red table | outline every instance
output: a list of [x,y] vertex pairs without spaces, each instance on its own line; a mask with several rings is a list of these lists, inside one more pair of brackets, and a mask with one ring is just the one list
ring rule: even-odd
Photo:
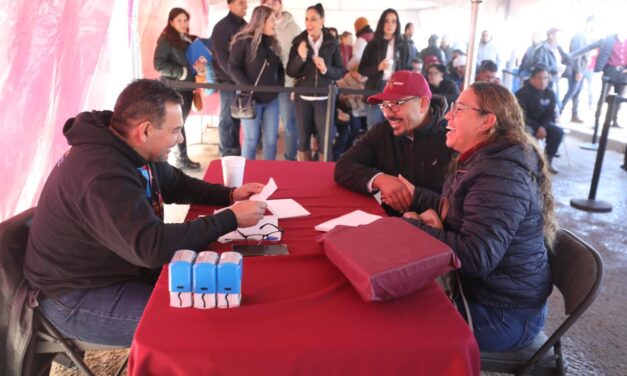
[[[293,198],[311,212],[311,216],[279,220],[279,225],[286,230],[282,241],[289,246],[290,256],[248,257],[244,259],[242,306],[238,308],[205,310],[170,308],[167,286],[167,267],[163,270],[135,334],[129,360],[129,375],[159,374],[164,375],[250,374],[295,375],[303,374],[340,375],[478,375],[480,363],[478,346],[467,325],[435,283],[405,298],[384,302],[364,302],[346,279],[324,255],[322,246],[315,241],[320,234],[312,229],[317,224],[357,209],[383,215],[383,211],[373,198],[347,191],[333,183],[333,163],[262,161],[247,161],[244,182],[266,182],[269,177],[275,178],[278,189],[271,198]],[[204,180],[222,182],[220,161],[214,161],[209,168]],[[188,215],[188,219],[213,212],[213,207],[193,205]],[[228,250],[230,245],[211,244],[213,250]]]

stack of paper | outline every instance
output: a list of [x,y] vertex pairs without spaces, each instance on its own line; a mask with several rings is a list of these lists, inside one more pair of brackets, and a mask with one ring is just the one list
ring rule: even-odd
[[274,200],[267,200],[268,210],[280,219],[301,217],[310,215],[310,212],[308,211],[301,205],[293,199],[278,199]]
[[342,225],[356,227],[356,226],[368,224],[376,220],[381,218],[381,216],[371,214],[365,212],[361,210],[356,210],[352,212],[328,221],[318,225],[313,228],[317,231],[327,232],[334,228],[334,227],[338,225]]

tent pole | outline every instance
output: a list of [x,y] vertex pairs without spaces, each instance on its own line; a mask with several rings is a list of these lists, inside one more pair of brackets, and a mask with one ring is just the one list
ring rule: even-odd
[[472,7],[471,14],[471,24],[469,40],[469,46],[467,58],[467,61],[464,79],[464,88],[468,88],[474,81],[476,68],[477,63],[476,62],[477,57],[476,44],[477,39],[476,36],[478,20],[479,10],[479,6],[482,2],[482,0],[471,0]]

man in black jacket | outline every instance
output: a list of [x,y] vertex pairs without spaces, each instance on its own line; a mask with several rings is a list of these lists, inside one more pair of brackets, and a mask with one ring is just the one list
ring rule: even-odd
[[[262,184],[250,183],[235,189],[194,179],[165,162],[171,149],[182,140],[182,98],[177,92],[158,81],[140,79],[130,84],[119,96],[113,111],[99,111],[83,112],[66,122],[63,131],[71,147],[54,167],[44,186],[30,232],[24,263],[24,275],[32,288],[40,290],[39,302],[42,312],[64,335],[93,343],[129,346],[159,270],[180,249],[203,250],[220,236],[241,227],[253,226],[264,216],[265,203],[246,200],[252,194],[261,190]],[[163,203],[193,203],[226,206],[243,199],[218,214],[195,219],[182,224],[167,224],[163,222]]]
[[564,130],[556,124],[557,103],[555,93],[548,87],[550,78],[547,68],[542,65],[533,69],[530,77],[527,83],[515,93],[517,99],[524,112],[526,125],[531,134],[538,139],[546,139],[545,153],[548,158],[550,172],[554,174],[558,172],[552,163],[563,137]]
[[407,210],[411,202],[411,195],[399,178],[400,174],[415,185],[425,187],[437,192],[441,192],[446,170],[452,156],[452,151],[446,147],[445,140],[446,134],[444,114],[446,110],[446,101],[439,97],[433,97],[426,81],[421,74],[408,71],[397,71],[392,75],[383,92],[368,98],[369,104],[380,104],[386,120],[376,125],[363,136],[360,141],[345,153],[337,163],[334,174],[337,183],[351,190],[366,194],[372,194],[379,191],[386,211],[391,215],[399,215]]
[[[232,38],[247,22],[242,18],[246,15],[247,5],[247,0],[227,0],[229,13],[214,26],[211,39],[213,47],[214,63],[216,82],[226,84],[235,84],[229,73],[228,63],[230,52],[230,43]],[[234,96],[234,91],[230,90],[220,90],[219,150],[222,156],[241,155],[241,149],[239,141],[240,124],[239,120],[231,117],[230,107]]]

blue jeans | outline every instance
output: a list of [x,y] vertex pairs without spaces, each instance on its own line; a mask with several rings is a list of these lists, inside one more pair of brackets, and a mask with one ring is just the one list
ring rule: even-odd
[[65,293],[56,298],[44,298],[39,300],[40,308],[46,318],[66,337],[98,344],[118,346],[130,346],[136,328],[153,289],[153,286],[143,282],[132,281],[103,288],[91,289],[79,289]]
[[[481,351],[490,351],[497,352],[522,348],[530,344],[535,337],[542,331],[546,320],[548,309],[547,303],[538,308],[514,308],[510,309],[490,307],[469,301],[468,302],[473,324],[474,335]],[[456,302],[458,309],[464,314],[465,310],[460,298]]]
[[239,133],[240,129],[240,125],[239,120],[231,117],[231,112],[230,108],[234,95],[234,91],[223,90],[219,90],[220,98],[219,134],[219,149],[222,156],[240,155]]
[[384,121],[385,119],[383,114],[378,105],[368,105],[366,109],[367,115],[367,126],[368,130],[371,129],[377,124]]
[[268,160],[272,160],[276,159],[277,140],[278,134],[279,111],[278,98],[272,101],[264,104],[256,103],[256,117],[253,119],[242,119],[242,123],[244,134],[244,144],[242,150],[242,154],[245,158],[254,160],[256,155],[256,149],[259,138],[260,131],[260,127],[263,126],[262,136],[263,152],[263,159]]
[[279,93],[279,111],[281,120],[284,126],[285,134],[285,151],[284,156],[286,160],[296,160],[298,141],[298,131],[295,114],[294,104],[290,99],[290,93],[285,92],[283,93]]
[[563,111],[563,107],[567,104],[569,100],[572,100],[572,118],[578,115],[579,94],[580,94],[583,85],[583,77],[581,80],[577,81],[574,76],[568,78],[568,88],[567,92],[562,100],[562,106],[561,111]]

